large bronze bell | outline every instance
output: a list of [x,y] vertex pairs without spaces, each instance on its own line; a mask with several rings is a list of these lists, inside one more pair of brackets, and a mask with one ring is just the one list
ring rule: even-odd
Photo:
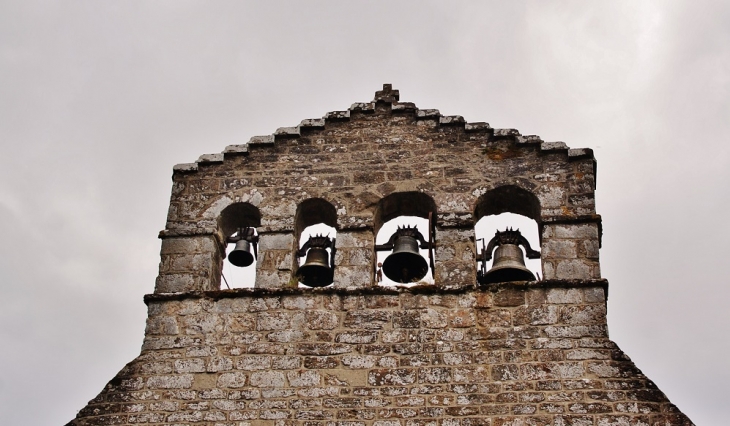
[[228,255],[229,262],[235,266],[240,267],[246,267],[251,265],[254,261],[256,257],[258,237],[255,233],[255,229],[251,227],[247,227],[243,228],[239,228],[237,234],[227,238],[227,243],[235,243],[235,247]]
[[234,250],[229,253],[228,258],[231,264],[235,266],[242,267],[246,267],[252,264],[254,260],[254,257],[251,252],[250,243],[245,240],[239,240],[236,244]]
[[329,265],[329,255],[326,249],[322,248],[310,248],[307,254],[305,262],[297,271],[297,275],[302,284],[312,287],[319,287],[328,285],[333,282],[333,270]]
[[390,280],[400,283],[410,283],[417,282],[427,275],[429,267],[428,263],[419,252],[419,239],[423,241],[423,236],[414,228],[406,227],[404,228],[399,228],[391,239],[395,237],[393,245],[393,252],[384,260],[382,268],[383,272]]
[[300,282],[305,285],[311,287],[321,287],[329,285],[333,282],[334,274],[334,266],[330,260],[330,255],[325,248],[331,248],[333,252],[331,257],[334,258],[334,241],[320,235],[315,236],[310,236],[310,238],[297,253],[297,257],[301,257],[306,253],[305,263],[299,267],[296,274]]
[[[478,280],[481,284],[485,284],[514,281],[533,281],[537,278],[530,270],[526,268],[522,250],[519,245],[523,245],[529,258],[539,258],[540,254],[530,248],[529,242],[524,238],[518,230],[514,231],[510,229],[501,232],[497,232],[493,238],[479,256],[482,263],[482,269],[478,273]],[[494,249],[494,260],[492,268],[485,273],[484,269],[487,261],[491,258],[491,254]]]
[[533,281],[536,279],[534,275],[530,270],[526,268],[522,251],[518,245],[510,244],[499,245],[494,254],[494,260],[492,268],[486,273],[482,282],[483,284],[491,283],[515,281]]

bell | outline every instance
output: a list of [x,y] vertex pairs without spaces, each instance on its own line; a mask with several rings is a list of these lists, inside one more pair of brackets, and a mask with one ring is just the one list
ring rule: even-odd
[[415,237],[408,235],[399,235],[396,239],[393,246],[393,252],[384,260],[382,268],[383,272],[390,280],[400,283],[412,283],[420,280],[428,273],[428,263],[419,253],[419,242]]
[[533,281],[536,279],[532,272],[526,268],[522,251],[518,245],[514,244],[503,244],[498,246],[494,254],[494,260],[492,268],[484,275],[481,281],[482,284],[515,281]]
[[229,262],[235,266],[242,267],[246,267],[252,264],[254,260],[251,250],[249,241],[242,239],[237,241],[234,249],[228,256]]
[[321,287],[326,286],[332,283],[334,274],[332,269],[329,265],[329,254],[325,248],[313,247],[308,250],[305,263],[298,268],[297,275],[302,284],[312,287]]

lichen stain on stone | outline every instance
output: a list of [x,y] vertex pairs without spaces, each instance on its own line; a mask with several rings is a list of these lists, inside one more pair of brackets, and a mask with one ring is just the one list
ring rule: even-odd
[[488,146],[483,149],[482,153],[486,155],[490,160],[498,162],[504,160],[518,157],[522,155],[521,149],[513,145],[507,146]]

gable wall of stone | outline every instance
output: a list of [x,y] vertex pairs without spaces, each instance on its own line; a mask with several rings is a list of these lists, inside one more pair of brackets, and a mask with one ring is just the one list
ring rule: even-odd
[[434,287],[403,291],[380,289],[363,292],[329,289],[315,291],[287,290],[281,291],[249,290],[214,292],[177,298],[150,295],[146,336],[141,356],[127,366],[81,414],[74,425],[125,424],[332,426],[502,425],[674,425],[691,424],[608,338],[606,327],[605,281],[587,282],[544,282],[539,285],[505,285],[486,290],[437,291]]

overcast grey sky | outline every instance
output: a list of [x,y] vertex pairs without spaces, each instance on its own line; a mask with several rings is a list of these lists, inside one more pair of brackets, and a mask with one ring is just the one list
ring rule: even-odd
[[728,279],[730,175],[730,3],[721,1],[559,1],[402,2],[78,1],[0,1],[0,308],[0,425],[59,425],[69,420],[141,349],[146,311],[141,296],[152,292],[159,262],[157,232],[164,227],[170,191],[172,166],[273,131],[371,98],[387,82],[401,91],[401,100],[479,121],[579,147],[593,147],[598,161],[597,211],[603,216],[602,274],[610,281],[609,328],[612,337],[650,378],[698,425],[725,425],[730,415]]

